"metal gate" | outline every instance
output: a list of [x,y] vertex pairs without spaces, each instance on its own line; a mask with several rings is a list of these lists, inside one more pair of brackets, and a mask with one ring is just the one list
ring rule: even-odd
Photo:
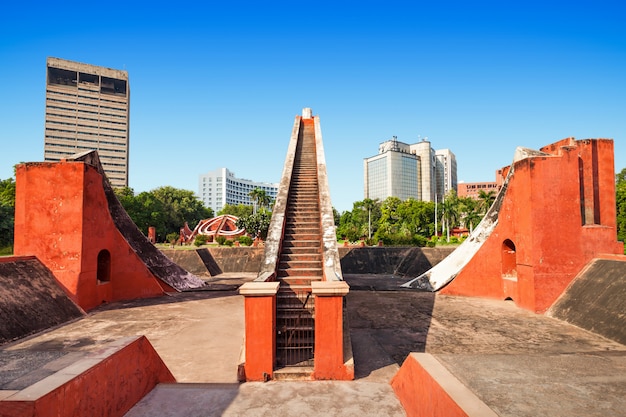
[[277,348],[276,363],[277,367],[294,366],[313,366],[315,341],[314,334],[314,298],[310,289],[302,290],[288,288],[277,307],[277,329],[276,342]]

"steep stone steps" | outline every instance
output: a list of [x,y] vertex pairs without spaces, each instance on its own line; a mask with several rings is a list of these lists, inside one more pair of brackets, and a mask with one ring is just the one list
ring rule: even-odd
[[313,125],[305,121],[297,147],[287,203],[285,225],[277,273],[280,285],[277,297],[277,356],[276,364],[277,368],[288,367],[276,373],[277,379],[307,379],[312,373],[315,339],[315,307],[310,282],[323,280],[322,240],[317,177],[317,166]]

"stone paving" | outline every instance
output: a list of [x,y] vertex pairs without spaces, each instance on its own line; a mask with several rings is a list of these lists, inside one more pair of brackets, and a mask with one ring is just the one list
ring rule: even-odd
[[[236,383],[236,369],[243,338],[243,298],[231,290],[182,293],[156,299],[140,300],[103,306],[82,319],[50,331],[2,347],[0,354],[0,375],[7,376],[18,355],[50,356],[52,351],[60,351],[67,355],[86,351],[123,336],[145,334],[180,384],[159,386],[127,413],[127,417],[152,416],[280,416],[284,415],[379,416],[404,416],[404,411],[388,383],[409,352],[426,352],[433,355],[484,402],[501,416],[626,416],[626,346],[549,317],[518,309],[510,302],[438,295],[409,291],[392,291],[394,277],[368,276],[345,277],[354,287],[347,297],[349,321],[355,361],[356,380],[349,382],[300,382]],[[236,284],[238,278],[230,277],[222,280]],[[2,361],[12,355],[14,361]]]

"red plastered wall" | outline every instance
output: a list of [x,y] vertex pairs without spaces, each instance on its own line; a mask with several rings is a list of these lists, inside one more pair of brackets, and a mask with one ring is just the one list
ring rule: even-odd
[[[452,282],[441,291],[445,294],[479,296],[502,299],[510,297],[521,307],[537,312],[545,312],[583,267],[592,259],[602,254],[622,253],[622,244],[616,241],[615,196],[613,142],[605,139],[581,140],[566,139],[541,149],[550,155],[529,157],[513,164],[514,175],[509,182],[505,197],[498,215],[498,224],[478,252]],[[513,242],[515,249],[516,279],[503,277],[504,241]]]
[[[82,162],[61,162],[57,163],[31,163],[18,165],[16,173],[16,213],[14,254],[19,255],[34,255],[49,268],[75,302],[87,311],[105,302],[162,295],[163,291],[157,280],[131,248],[115,226],[109,212],[100,174],[92,167]],[[108,282],[99,282],[97,278],[98,254],[105,249],[110,255],[110,273]]]

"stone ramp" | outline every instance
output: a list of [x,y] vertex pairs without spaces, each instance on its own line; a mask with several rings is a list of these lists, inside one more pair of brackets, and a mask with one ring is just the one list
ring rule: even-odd
[[626,415],[626,351],[567,354],[441,354],[411,353],[391,383],[409,415],[440,415],[437,411],[446,410],[447,415],[485,417],[534,417],[540,415],[563,417],[575,416],[598,417]]
[[47,329],[83,316],[84,312],[70,299],[53,276],[50,270],[34,257],[0,257],[0,318],[0,344],[8,342]]
[[554,317],[626,345],[626,256],[622,257],[617,256],[612,259],[595,259],[587,265],[550,309],[548,314]]
[[150,416],[173,417],[208,417],[212,416],[237,417],[313,416],[374,417],[402,417],[406,415],[389,384],[385,382],[345,382],[331,381],[283,382],[272,381],[267,383],[253,382],[242,384],[162,384],[157,387],[125,415],[125,417],[146,417]]

